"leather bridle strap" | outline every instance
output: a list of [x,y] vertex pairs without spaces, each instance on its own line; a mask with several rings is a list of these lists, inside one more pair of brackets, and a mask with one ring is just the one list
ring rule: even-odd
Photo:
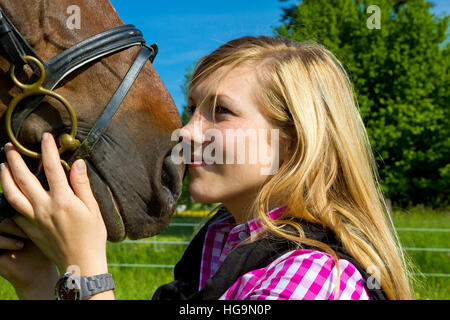
[[145,41],[141,32],[132,25],[128,24],[108,30],[90,37],[72,46],[49,60],[44,64],[47,74],[46,80],[44,84],[48,89],[52,89],[67,75],[79,68],[92,61],[97,60],[105,56],[122,50],[131,46],[144,45]]
[[118,109],[121,103],[127,94],[129,90],[140,73],[141,70],[145,64],[154,54],[153,49],[143,46],[137,57],[106,106],[103,112],[79,147],[71,156],[67,163],[71,166],[75,160],[87,158],[105,130],[106,130],[107,126]]
[[[22,66],[28,63],[24,58],[25,55],[30,55],[35,57],[42,61],[36,53],[15,27],[10,21],[1,8],[0,9],[0,47],[7,60],[11,63],[17,66]],[[32,65],[33,70],[36,68]]]
[[[67,75],[90,62],[97,60],[107,55],[112,54],[135,45],[146,46],[141,32],[132,25],[123,25],[90,37],[78,43],[62,52],[44,63],[45,70],[47,75],[42,87],[51,90],[55,88],[60,81],[64,79]],[[15,113],[12,123],[12,127],[15,134],[17,134],[26,118],[36,109],[46,96],[32,96],[25,101],[19,111]],[[151,47],[153,51],[150,61],[152,62],[157,53],[157,47],[154,43]],[[32,77],[31,81],[35,80]]]
[[[141,46],[141,50],[126,75],[113,95],[101,115],[79,147],[70,157],[67,163],[71,166],[75,160],[88,157],[103,133],[147,61],[153,62],[158,50],[156,43],[150,46],[146,45],[141,32],[132,25],[123,25],[90,37],[72,46],[43,64],[46,76],[41,87],[52,91],[64,77],[81,67],[93,61],[133,46]],[[42,61],[0,8],[0,51],[9,62],[17,67],[22,67],[28,63],[25,56],[32,56],[42,63]],[[17,135],[24,121],[39,105],[46,95],[38,95],[25,98],[21,102],[20,109],[14,112],[11,126],[13,133]],[[17,213],[9,204],[4,196],[0,196],[0,222],[6,217],[12,217]],[[32,84],[42,76],[35,65],[29,64],[34,72],[30,80]],[[41,182],[45,183],[42,169],[37,175]],[[3,157],[5,152],[0,152]]]

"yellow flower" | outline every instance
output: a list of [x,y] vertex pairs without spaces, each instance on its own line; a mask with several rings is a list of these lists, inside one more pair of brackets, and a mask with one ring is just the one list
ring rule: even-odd
[[174,217],[195,218],[202,218],[206,216],[210,211],[208,210],[186,210],[184,211],[176,212],[174,215]]

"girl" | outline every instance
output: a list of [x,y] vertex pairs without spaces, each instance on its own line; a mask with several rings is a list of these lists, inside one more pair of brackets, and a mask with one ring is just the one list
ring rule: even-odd
[[[223,204],[193,240],[175,269],[175,281],[159,288],[153,296],[157,299],[411,299],[405,262],[378,182],[375,164],[349,79],[339,61],[326,49],[316,44],[300,43],[261,36],[240,38],[226,43],[198,62],[189,89],[189,100],[193,117],[180,133],[184,143],[195,146],[189,163],[190,193],[197,202]],[[12,250],[0,256],[0,273],[13,284],[20,298],[52,298],[57,277],[55,264],[62,273],[71,265],[79,266],[82,277],[107,273],[106,248],[106,232],[96,201],[91,192],[83,160],[75,162],[70,173],[71,189],[60,164],[55,142],[50,134],[44,134],[42,141],[43,164],[50,188],[50,192],[45,191],[29,171],[20,156],[11,145],[7,145],[8,164],[2,164],[1,181],[7,199],[23,215],[0,224],[0,232],[30,238],[22,249],[15,247],[15,241],[3,235],[0,242],[0,248]],[[258,154],[269,154],[270,171],[267,175],[267,160],[248,161],[252,154],[250,145],[257,140]],[[244,139],[245,162],[236,160],[238,152],[244,150],[230,144],[235,137]],[[115,297],[111,290],[93,295],[90,299],[107,299]],[[206,156],[214,152],[214,162]],[[249,134],[243,132],[257,133],[258,139]]]

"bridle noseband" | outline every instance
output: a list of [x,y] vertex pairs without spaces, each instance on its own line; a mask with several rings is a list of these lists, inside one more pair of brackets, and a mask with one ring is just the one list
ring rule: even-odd
[[[41,159],[41,154],[27,149],[17,140],[16,135],[19,131],[25,119],[36,110],[47,94],[63,103],[70,115],[72,126],[70,133],[66,133],[59,137],[60,148],[58,153],[72,152],[67,160],[60,159],[67,173],[75,160],[88,158],[103,133],[147,61],[153,62],[158,50],[157,44],[147,46],[141,32],[132,25],[123,25],[92,36],[76,44],[45,62],[40,58],[15,27],[0,8],[0,52],[11,64],[9,74],[15,85],[23,91],[11,101],[5,114],[5,124],[7,135],[18,151],[27,156]],[[141,49],[124,78],[112,96],[98,119],[82,142],[77,139],[77,120],[75,112],[68,101],[53,90],[61,80],[74,71],[90,62],[134,46],[140,46]],[[27,64],[32,68],[33,74],[30,79],[30,83],[24,84],[17,79],[14,73],[16,66],[21,68]],[[0,222],[5,218],[16,214],[3,195],[0,199]],[[40,162],[37,175],[42,177],[41,162]],[[1,153],[5,155],[2,147]],[[21,108],[17,108],[20,102]]]

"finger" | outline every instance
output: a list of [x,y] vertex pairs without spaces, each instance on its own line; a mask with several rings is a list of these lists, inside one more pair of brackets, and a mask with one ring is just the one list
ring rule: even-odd
[[17,211],[26,216],[34,219],[34,211],[33,207],[28,198],[24,195],[22,191],[16,183],[13,177],[12,173],[8,164],[6,163],[0,163],[0,178],[4,196],[12,207]]
[[27,198],[31,201],[32,204],[36,204],[48,199],[48,195],[46,191],[42,186],[38,179],[30,171],[28,167],[19,153],[11,143],[7,143],[5,146],[7,161],[8,159],[8,165],[16,184]]
[[42,152],[42,161],[46,177],[50,188],[50,192],[66,192],[70,189],[64,169],[62,166],[59,153],[58,148],[55,141],[53,137],[50,133],[45,132],[42,136],[41,146]]
[[34,232],[35,234],[36,227],[33,222],[33,221],[29,219],[22,215],[17,215],[11,218],[20,228],[22,230],[23,230],[25,234],[26,232],[27,238],[31,238]]
[[79,159],[74,162],[70,171],[70,179],[73,190],[77,197],[81,199],[91,212],[98,212],[98,204],[94,196],[92,191],[87,173],[86,165],[84,160]]
[[18,250],[22,248],[23,248],[24,244],[23,241],[7,237],[0,235],[0,249],[7,250]]
[[20,237],[24,238],[28,238],[26,234],[23,231],[14,221],[15,220],[8,219],[4,219],[0,224],[0,233],[4,233],[9,234]]

